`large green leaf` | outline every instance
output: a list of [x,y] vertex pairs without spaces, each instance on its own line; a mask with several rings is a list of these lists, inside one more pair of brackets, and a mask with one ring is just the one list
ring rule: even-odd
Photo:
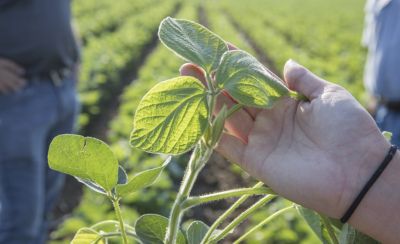
[[236,100],[243,105],[261,108],[270,108],[274,102],[283,96],[289,95],[289,91],[279,80],[275,75],[264,67],[261,63],[248,53],[240,50],[227,51],[223,56],[221,63],[216,74],[216,79],[219,87],[224,89]]
[[104,244],[104,242],[100,234],[94,230],[90,228],[82,228],[78,230],[70,244]]
[[[137,235],[141,241],[145,244],[163,244],[163,240],[164,240],[168,224],[168,218],[159,215],[153,214],[147,214],[140,217],[137,221],[135,225],[135,230]],[[185,244],[186,242],[185,238],[182,232],[180,230],[176,240],[176,244]]]
[[119,196],[125,196],[129,194],[151,185],[154,183],[162,172],[164,168],[168,165],[171,160],[171,157],[167,157],[169,158],[164,162],[164,164],[159,167],[158,167],[144,171],[141,172],[133,176],[133,178],[126,184],[118,185],[117,187],[117,191]]
[[54,138],[49,148],[48,159],[50,168],[61,172],[92,181],[109,191],[117,184],[118,176],[118,162],[111,150],[104,142],[94,138],[66,134],[64,135],[60,135]]
[[206,224],[201,221],[193,221],[189,226],[186,232],[186,236],[187,238],[188,244],[200,244],[207,232],[209,228]]
[[297,205],[296,208],[301,216],[302,216],[313,231],[322,242],[322,243],[326,244],[330,244],[331,240],[328,233],[326,228],[323,223],[320,217],[317,213],[312,210],[305,208],[301,206]]
[[221,57],[228,49],[226,43],[218,36],[203,26],[191,21],[167,17],[167,18],[162,21],[159,28],[159,37],[163,44],[183,58],[198,65],[208,72],[210,73],[218,67]]
[[204,85],[195,78],[187,76],[182,76],[167,80],[162,82],[153,87],[143,98],[137,108],[134,120],[134,128],[130,140],[132,145],[147,152],[170,154],[175,155],[183,153],[191,149],[199,140],[208,124],[208,117],[207,94]]
[[341,230],[341,232],[339,238],[339,244],[378,244],[379,242],[371,238],[356,230],[348,224],[344,224]]

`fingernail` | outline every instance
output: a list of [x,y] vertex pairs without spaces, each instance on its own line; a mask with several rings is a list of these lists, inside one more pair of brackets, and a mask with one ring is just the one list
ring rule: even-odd
[[288,68],[298,66],[300,66],[300,64],[295,61],[296,60],[290,59],[286,62],[285,67],[287,66]]

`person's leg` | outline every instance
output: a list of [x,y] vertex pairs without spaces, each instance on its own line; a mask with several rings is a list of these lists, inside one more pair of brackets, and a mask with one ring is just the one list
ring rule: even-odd
[[[70,80],[65,80],[62,86],[53,88],[57,97],[58,111],[58,120],[48,133],[47,136],[47,145],[44,152],[47,158],[48,147],[55,136],[62,134],[73,132],[76,119],[79,112],[79,104],[77,100],[77,96],[74,85],[76,81]],[[39,243],[44,243],[47,238],[48,227],[49,223],[48,223],[50,215],[57,201],[64,183],[65,175],[50,169],[46,163],[45,172],[45,205],[44,218],[41,235]]]
[[396,145],[400,148],[400,112],[396,111],[392,111],[383,106],[379,106],[376,113],[375,118],[376,121],[378,126],[381,130],[382,131],[387,131],[392,133],[392,141],[391,139],[392,144]]
[[0,201],[0,243],[18,244],[22,243],[27,244],[38,244],[37,239],[41,231],[40,227],[43,221],[45,189],[44,187],[45,177],[43,169],[46,163],[43,157],[43,153],[47,140],[46,136],[49,129],[55,122],[57,108],[54,102],[54,96],[50,84],[37,84],[30,85],[22,91],[13,94],[0,96]]

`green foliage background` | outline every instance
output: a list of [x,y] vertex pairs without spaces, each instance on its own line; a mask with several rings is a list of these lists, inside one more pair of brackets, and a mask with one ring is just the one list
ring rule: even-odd
[[[80,77],[79,89],[83,107],[80,121],[81,133],[89,131],[109,104],[120,98],[120,104],[105,132],[105,138],[120,161],[128,171],[137,171],[160,165],[164,159],[129,147],[129,135],[132,128],[133,116],[141,97],[158,82],[176,76],[182,61],[165,48],[155,39],[158,26],[161,20],[167,16],[190,19],[201,23],[238,47],[254,55],[262,62],[280,74],[287,59],[292,58],[328,80],[337,82],[351,91],[360,101],[364,100],[362,79],[365,51],[360,45],[363,22],[363,0],[337,0],[333,1],[311,0],[251,0],[241,1],[219,0],[196,1],[174,0],[145,0],[141,1],[121,0],[116,1],[104,0],[73,1],[73,10],[77,27],[83,41],[83,60]],[[182,174],[184,159],[178,159],[171,163],[155,185],[142,191],[130,195],[122,205],[125,220],[131,224],[143,213],[156,213],[167,216]],[[105,219],[114,219],[112,207],[104,197],[85,189],[83,198],[80,204],[51,235],[52,243],[69,243],[77,229]],[[319,243],[302,219],[293,211],[277,219],[249,238],[247,243]],[[256,224],[278,209],[289,204],[286,200],[278,200],[254,215],[248,224]],[[233,172],[247,177],[245,173],[232,165]]]

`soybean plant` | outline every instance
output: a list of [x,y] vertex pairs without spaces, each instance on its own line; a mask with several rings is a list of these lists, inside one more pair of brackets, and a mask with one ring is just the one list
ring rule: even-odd
[[[154,86],[141,100],[135,113],[130,141],[132,146],[150,153],[168,155],[167,159],[161,166],[138,173],[129,179],[109,147],[103,142],[94,138],[71,135],[59,135],[51,143],[48,157],[50,168],[72,175],[91,189],[106,196],[113,204],[117,220],[106,220],[87,228],[80,229],[71,243],[106,243],[109,238],[119,238],[125,244],[134,240],[139,243],[194,244],[216,243],[234,231],[239,224],[257,210],[276,197],[275,193],[260,182],[252,187],[235,189],[198,196],[192,196],[191,191],[199,174],[207,163],[224,130],[224,123],[227,118],[244,106],[265,109],[271,108],[278,100],[289,97],[296,99],[306,99],[301,95],[289,90],[280,79],[247,52],[239,50],[229,50],[226,42],[205,27],[191,21],[167,17],[161,22],[158,34],[162,43],[181,58],[196,65],[204,71],[206,83],[193,77],[181,76],[163,81]],[[168,218],[154,214],[146,214],[138,218],[134,226],[124,223],[119,204],[121,199],[130,194],[153,184],[174,156],[190,152],[191,156],[186,168],[181,184]],[[296,207],[305,218],[323,243],[359,243],[355,230],[347,225],[342,226],[335,221],[302,207],[293,205],[278,211],[238,239],[237,244],[250,234],[279,215]],[[233,197],[240,198],[210,226],[198,220],[192,222],[186,230],[182,230],[181,220],[187,210],[197,205]],[[263,195],[263,197],[238,216],[223,229],[219,229],[222,222],[242,203],[252,195]],[[222,106],[216,111],[217,98],[223,92],[228,94],[238,103],[233,107]],[[105,233],[106,227],[115,231]]]

